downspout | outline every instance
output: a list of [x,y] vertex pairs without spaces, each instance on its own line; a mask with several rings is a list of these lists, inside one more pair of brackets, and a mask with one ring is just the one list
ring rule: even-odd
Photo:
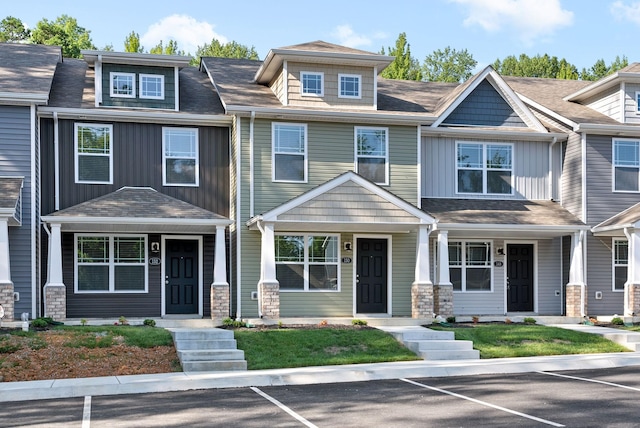
[[586,134],[582,134],[581,139],[581,188],[581,199],[582,205],[581,209],[582,221],[587,223],[587,201],[586,176],[587,174],[586,169],[587,165],[586,158],[587,157],[586,150]]
[[[628,263],[627,266],[628,271],[627,274],[627,279],[625,283],[624,298],[624,316],[627,316],[627,312],[631,313],[630,316],[633,316],[631,308],[629,308],[629,287],[626,286],[629,282],[629,278],[634,278],[633,272],[635,268],[635,263]],[[623,230],[628,242],[628,254],[633,254],[632,244],[632,237],[628,227],[625,227]]]
[[580,231],[580,248],[582,255],[581,254],[582,259],[582,263],[580,267],[582,271],[582,280],[580,284],[581,292],[581,298],[580,302],[581,308],[580,307],[581,313],[581,317],[585,318],[586,314],[585,306],[586,296],[586,285],[585,264],[586,266],[585,259],[585,247],[586,243],[585,236],[586,235],[584,231]]
[[242,289],[241,266],[241,235],[242,227],[241,223],[242,215],[241,195],[242,191],[241,158],[242,153],[241,150],[241,118],[235,115],[236,131],[235,141],[236,147],[236,169],[235,173],[236,201],[236,257],[235,261],[237,294],[236,297],[237,300],[236,315],[235,314],[237,320],[241,319],[242,313],[241,304],[242,306]]
[[54,133],[54,210],[57,211],[59,210],[59,198],[60,194],[59,171],[59,132],[58,113],[54,111],[53,113]]
[[250,209],[249,218],[253,218],[254,214],[254,150],[254,131],[255,111],[251,111],[250,123],[249,134],[249,146],[250,151],[249,155],[250,169],[249,176],[250,196]]
[[421,210],[422,188],[422,178],[421,155],[421,125],[418,125],[417,128],[417,184],[418,182],[417,191],[417,207]]

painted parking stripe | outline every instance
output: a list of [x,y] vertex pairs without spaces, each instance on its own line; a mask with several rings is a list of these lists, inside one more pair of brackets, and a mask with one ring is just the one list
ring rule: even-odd
[[407,379],[401,378],[400,380],[417,386],[459,398],[473,402],[478,404],[509,413],[539,422],[556,427],[564,427],[564,425],[551,421],[516,411],[499,406],[449,391],[435,387],[430,386]]
[[307,420],[276,399],[263,392],[259,388],[255,387],[251,387],[250,389],[268,400],[289,414],[309,428],[317,428],[317,426]]
[[85,396],[84,403],[83,413],[82,424],[82,428],[88,428],[90,427],[91,405],[91,396]]
[[635,391],[640,393],[640,388],[637,388],[624,385],[593,379],[578,377],[548,372],[539,371],[535,373],[564,378],[589,382],[601,384],[615,387],[627,389]]

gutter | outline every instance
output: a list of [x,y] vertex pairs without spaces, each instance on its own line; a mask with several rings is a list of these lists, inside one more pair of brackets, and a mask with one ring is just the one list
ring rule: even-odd
[[53,117],[53,113],[57,113],[60,119],[84,119],[111,120],[127,122],[150,123],[165,122],[169,119],[172,123],[181,124],[194,124],[214,126],[217,125],[229,126],[232,122],[233,117],[223,114],[218,114],[200,115],[188,113],[177,113],[173,110],[167,110],[163,113],[156,112],[152,112],[145,110],[119,110],[103,107],[99,109],[93,108],[74,108],[40,107],[38,116],[48,118]]

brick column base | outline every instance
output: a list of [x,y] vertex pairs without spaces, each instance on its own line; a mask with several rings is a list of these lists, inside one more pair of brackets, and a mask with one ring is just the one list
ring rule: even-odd
[[439,315],[445,318],[454,315],[453,310],[453,285],[447,284],[442,285],[434,285],[434,312]]
[[[566,287],[566,317],[582,317],[581,308],[581,286],[568,284]],[[587,312],[587,301],[586,297],[587,295],[585,286],[585,315]]]
[[64,321],[66,318],[66,287],[63,285],[45,285],[44,290],[45,296],[45,316],[57,321]]
[[210,295],[211,319],[223,319],[229,317],[230,311],[230,290],[228,284],[211,284]]
[[636,316],[640,315],[640,284],[625,284],[625,292],[628,297],[628,307],[625,312],[625,316]]
[[413,283],[411,289],[411,298],[412,318],[423,319],[431,319],[433,316],[433,285],[429,283],[428,284],[422,283]]
[[260,293],[262,314],[263,318],[273,319],[277,319],[280,317],[279,282],[271,283],[264,282],[264,283],[259,284],[261,291]]
[[13,294],[14,290],[14,286],[12,282],[0,284],[0,304],[4,311],[4,316],[3,320],[10,321],[14,321],[14,298]]

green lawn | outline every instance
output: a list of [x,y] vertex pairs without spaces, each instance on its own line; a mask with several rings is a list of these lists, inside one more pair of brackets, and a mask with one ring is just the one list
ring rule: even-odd
[[479,349],[481,358],[499,358],[556,355],[598,353],[629,352],[627,348],[596,335],[559,328],[532,324],[479,324],[462,327],[448,327],[435,325],[430,327],[435,330],[454,331],[456,339],[473,341],[475,349]]
[[75,339],[67,346],[78,347],[82,346],[91,348],[100,347],[108,347],[112,345],[115,337],[123,337],[125,345],[136,346],[142,348],[151,348],[157,346],[173,346],[173,340],[170,332],[167,329],[138,326],[119,325],[117,326],[57,326],[53,329],[58,329],[73,332]]

